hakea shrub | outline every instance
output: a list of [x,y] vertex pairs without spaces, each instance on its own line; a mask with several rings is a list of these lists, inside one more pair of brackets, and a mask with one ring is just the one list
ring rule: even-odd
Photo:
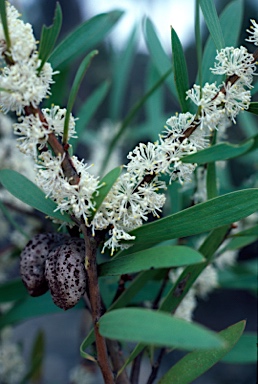
[[[250,53],[243,45],[239,48],[227,47],[217,51],[214,67],[209,69],[215,75],[223,76],[223,80],[220,84],[214,83],[202,86],[194,84],[192,88],[186,91],[185,99],[195,105],[197,113],[187,112],[179,113],[167,119],[164,129],[160,134],[156,142],[140,143],[127,155],[128,162],[123,167],[123,173],[119,176],[101,202],[97,205],[97,199],[104,186],[99,177],[91,173],[91,165],[71,154],[69,140],[76,137],[76,120],[68,109],[53,104],[50,108],[40,108],[40,103],[50,95],[54,76],[58,76],[58,71],[53,70],[50,63],[42,57],[30,24],[23,22],[15,8],[7,2],[6,7],[7,29],[4,23],[0,24],[0,54],[5,63],[0,76],[0,106],[3,113],[14,112],[17,116],[17,122],[13,125],[14,133],[17,137],[17,145],[21,152],[31,157],[35,163],[35,182],[45,195],[56,203],[56,211],[70,216],[69,231],[73,231],[75,226],[79,229],[76,237],[48,233],[36,235],[22,251],[20,259],[20,270],[23,282],[32,296],[43,295],[49,288],[55,304],[64,309],[72,308],[85,293],[87,285],[92,309],[94,327],[98,352],[105,350],[98,328],[98,322],[102,312],[97,282],[96,249],[101,246],[103,251],[108,248],[112,255],[119,250],[124,250],[132,245],[136,237],[130,233],[148,220],[151,214],[154,218],[159,218],[166,201],[165,192],[168,184],[177,181],[182,184],[191,180],[197,164],[184,162],[184,158],[210,146],[212,137],[215,131],[222,135],[231,124],[236,122],[237,115],[250,107],[252,84],[256,69],[258,52]],[[98,359],[106,383],[113,382],[106,352]],[[258,45],[258,24],[253,19],[248,41]],[[170,275],[173,282],[179,277],[172,271]],[[80,238],[79,230],[84,238]],[[194,288],[198,291],[198,283]],[[188,294],[194,296],[193,291]]]
[[[197,164],[182,163],[181,159],[209,146],[211,132],[215,130],[222,132],[234,121],[239,112],[249,108],[253,76],[256,69],[255,57],[243,46],[239,48],[227,47],[218,52],[212,73],[227,76],[227,80],[220,85],[206,83],[202,88],[198,85],[187,91],[186,98],[190,99],[199,110],[195,115],[188,112],[173,116],[166,121],[165,129],[156,143],[141,144],[128,154],[128,162],[125,166],[126,171],[117,181],[94,216],[91,220],[95,205],[94,196],[96,196],[101,185],[98,178],[90,173],[90,166],[75,156],[69,156],[68,152],[56,146],[56,139],[63,140],[63,126],[67,109],[55,105],[48,109],[38,110],[39,103],[48,96],[53,79],[57,72],[53,71],[49,63],[45,63],[39,73],[41,62],[37,55],[36,44],[32,29],[22,22],[13,6],[7,5],[7,15],[11,44],[8,50],[2,29],[1,49],[2,55],[7,58],[7,63],[0,78],[0,87],[6,90],[1,92],[1,107],[4,112],[15,111],[19,117],[19,122],[14,125],[14,133],[19,136],[17,140],[18,146],[22,152],[33,157],[37,165],[36,181],[39,187],[44,190],[45,194],[56,202],[59,210],[73,215],[91,228],[93,233],[97,230],[108,230],[109,238],[104,244],[104,248],[110,248],[112,255],[115,250],[127,248],[127,241],[135,238],[128,233],[133,229],[142,225],[148,218],[149,213],[158,218],[165,203],[165,195],[159,191],[166,190],[166,183],[159,178],[162,174],[169,174],[170,182],[177,180],[181,183],[190,181]],[[76,136],[75,119],[71,114],[69,118],[68,140]],[[253,20],[254,28],[253,34],[249,39],[255,43],[257,24]],[[77,175],[76,182],[67,169],[67,164]],[[28,50],[27,44],[28,40],[32,44]],[[12,31],[14,24],[17,31]]]

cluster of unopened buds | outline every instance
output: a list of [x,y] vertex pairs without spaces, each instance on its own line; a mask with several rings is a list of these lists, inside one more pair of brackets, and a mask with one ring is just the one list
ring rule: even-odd
[[[220,85],[206,83],[202,88],[196,84],[186,93],[186,98],[191,99],[198,109],[197,114],[181,113],[168,119],[163,132],[156,143],[140,144],[127,155],[129,163],[123,167],[127,170],[118,179],[93,217],[95,206],[94,198],[101,187],[98,177],[93,176],[89,171],[90,166],[75,156],[70,156],[66,148],[62,145],[64,122],[67,110],[54,105],[49,109],[39,109],[40,102],[50,94],[50,87],[53,82],[52,76],[56,74],[47,62],[42,66],[38,56],[37,45],[31,26],[20,20],[17,10],[8,3],[7,8],[7,17],[10,39],[9,47],[6,41],[3,26],[0,24],[0,53],[6,64],[0,76],[0,106],[4,113],[12,111],[18,115],[18,121],[14,126],[14,132],[18,136],[17,143],[21,151],[35,159],[37,173],[36,182],[46,195],[56,202],[58,211],[69,213],[74,220],[74,226],[82,222],[91,229],[93,233],[103,230],[108,238],[104,243],[103,251],[106,247],[111,249],[111,255],[115,250],[128,247],[134,239],[130,234],[131,230],[142,225],[148,218],[150,213],[158,218],[165,201],[165,195],[159,191],[166,189],[166,183],[158,178],[166,173],[171,181],[177,180],[181,183],[190,180],[196,164],[182,163],[182,158],[209,146],[209,137],[214,130],[222,131],[233,122],[240,111],[248,109],[251,99],[250,91],[258,55],[249,53],[245,47],[236,48],[228,47],[217,52],[215,67],[211,69],[212,73],[226,76],[227,80]],[[59,268],[57,264],[52,269],[51,256],[44,261],[45,268],[44,277],[49,283],[51,273]],[[258,24],[253,20],[248,41],[258,45]],[[71,114],[69,121],[69,138],[76,137],[75,120]],[[56,251],[56,247],[50,250],[51,255]],[[55,288],[50,288],[55,297]]]

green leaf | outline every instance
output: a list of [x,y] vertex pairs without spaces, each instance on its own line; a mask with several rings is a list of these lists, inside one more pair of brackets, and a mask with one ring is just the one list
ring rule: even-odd
[[210,146],[209,148],[206,148],[195,153],[182,158],[181,161],[185,163],[192,163],[203,164],[218,161],[226,160],[230,159],[235,158],[244,154],[251,149],[254,143],[254,139],[249,140],[244,142],[238,145],[227,143],[222,143]]
[[257,335],[258,334],[249,332],[249,333],[245,332],[241,337],[235,346],[222,360],[224,362],[232,364],[245,364],[256,363],[257,361]]
[[[144,21],[143,26],[144,35],[147,46],[152,60],[161,77],[170,70],[172,70],[171,60],[170,59],[165,52],[158,38],[154,27],[150,19],[146,18]],[[172,94],[177,98],[177,94],[173,75],[171,75],[167,78],[166,82]]]
[[[53,302],[51,296],[49,292],[39,297],[32,297],[28,295],[25,299],[15,303],[15,305],[10,310],[0,317],[0,329],[6,326],[6,325],[10,325],[18,322],[23,321],[32,317],[55,313],[59,312],[63,312],[63,310],[56,306]],[[81,300],[72,311],[80,308],[84,308],[84,304]]]
[[100,43],[106,35],[113,27],[117,22],[123,14],[123,11],[115,10],[108,13],[100,14],[94,17],[82,24],[72,32],[58,45],[50,56],[49,60],[54,70],[62,64],[67,63],[73,60],[79,56],[85,53],[91,49],[96,47],[96,45]]
[[0,199],[0,209],[2,210],[3,214],[8,221],[9,221],[10,225],[18,231],[25,239],[29,240],[30,238],[30,236],[26,233],[25,232],[22,227],[17,221],[11,214],[9,211],[1,201]]
[[38,74],[41,71],[45,63],[48,59],[51,53],[54,48],[55,44],[61,28],[62,22],[62,11],[59,3],[57,1],[56,6],[55,13],[53,23],[51,26],[47,27],[43,25],[41,33],[39,49],[39,53],[38,56],[41,61],[40,67],[38,69]]
[[232,235],[232,237],[245,236],[250,236],[255,235],[253,236],[258,236],[258,224],[256,225],[255,226],[242,231]]
[[214,1],[200,0],[199,1],[205,21],[209,31],[217,49],[219,50],[225,47],[225,44],[224,39],[219,20],[215,6]]
[[[159,273],[155,270],[151,270],[149,271],[143,272],[138,275],[134,279],[128,287],[108,309],[107,312],[112,311],[110,310],[116,309],[127,306],[130,302],[141,289],[145,286],[147,282],[151,281]],[[88,358],[88,354],[84,350],[93,343],[95,339],[94,331],[92,329],[87,336],[83,341],[80,347],[80,353],[83,358]]]
[[141,342],[145,344],[150,345],[173,347],[177,347],[181,349],[191,350],[197,348],[205,349],[222,347],[224,343],[216,334],[199,325],[174,317],[167,313],[137,308],[116,309],[101,317],[99,323],[99,330],[101,335],[107,338],[130,342]]
[[16,301],[24,298],[29,295],[28,294],[26,289],[20,278],[19,278],[8,281],[0,285],[0,303],[5,303],[13,301]]
[[27,204],[49,216],[67,222],[71,222],[72,220],[68,214],[62,214],[59,212],[53,212],[58,206],[50,199],[45,197],[44,192],[28,179],[24,176],[13,170],[4,169],[0,171],[0,181],[7,190],[17,198]]
[[207,194],[207,199],[211,199],[216,197],[218,196],[217,185],[216,165],[215,163],[216,162],[209,162],[207,168],[207,176],[206,180]]
[[252,113],[256,115],[258,115],[258,102],[251,102],[248,109],[247,110],[247,111]]
[[74,148],[75,151],[78,143],[82,136],[84,130],[96,111],[100,106],[106,96],[108,91],[110,87],[110,81],[105,81],[95,90],[93,92],[87,99],[83,104],[77,114],[78,120],[76,123],[76,130],[78,139],[70,139],[70,143]]
[[29,379],[33,382],[37,382],[41,381],[42,374],[43,370],[43,363],[45,351],[45,338],[43,330],[39,330],[35,338],[31,353],[30,360],[30,366],[29,370],[22,381],[21,380],[21,384],[25,384],[27,383]]
[[187,68],[186,62],[182,46],[178,36],[173,28],[171,30],[172,58],[174,75],[174,79],[177,91],[178,97],[179,102],[183,113],[185,113],[190,110],[190,104],[189,100],[186,100],[186,93],[189,88],[189,84]]
[[165,268],[175,267],[199,263],[204,260],[200,253],[186,246],[160,246],[135,253],[128,255],[114,257],[111,261],[100,264],[100,276],[111,275],[115,275],[128,274],[150,269]]
[[202,47],[201,27],[200,16],[200,12],[199,1],[195,1],[195,24],[194,22],[195,28],[195,40],[197,57],[198,67],[198,77],[197,75],[198,80],[197,84],[202,84],[202,54],[203,56]]
[[235,250],[240,249],[250,244],[251,244],[257,240],[258,234],[256,233],[255,235],[241,236],[232,237],[229,243],[223,248],[222,252],[226,250]]
[[107,154],[104,159],[102,163],[101,168],[102,172],[104,171],[108,163],[112,153],[117,144],[124,133],[126,129],[133,119],[138,112],[142,107],[147,100],[161,85],[170,73],[171,69],[164,75],[149,89],[141,99],[136,102],[127,115],[123,121],[117,133],[112,140],[109,145],[107,152]]
[[0,0],[0,12],[1,18],[4,34],[5,39],[6,43],[6,47],[8,51],[9,51],[11,47],[11,43],[8,26],[6,8],[6,1],[4,0]]
[[207,351],[198,350],[190,353],[185,356],[177,363],[159,380],[158,384],[188,384],[193,383],[194,380],[200,376],[209,369],[226,355],[233,347],[239,339],[242,334],[245,327],[245,320],[235,324],[220,332],[219,335],[225,340],[226,344],[223,348],[215,349]]
[[123,104],[128,98],[126,87],[131,78],[130,73],[132,66],[133,61],[135,57],[136,47],[137,42],[138,44],[138,28],[134,27],[126,43],[125,43],[123,51],[117,53],[112,62],[112,88],[110,96],[110,114],[111,120],[116,121],[121,120],[122,116],[121,112]]
[[120,175],[122,171],[122,166],[120,166],[113,169],[102,178],[99,184],[104,186],[98,189],[97,193],[95,193],[95,198],[93,195],[93,198],[95,202],[95,206],[93,214],[91,218],[92,220],[100,207],[105,198],[117,180]]
[[219,272],[219,283],[222,288],[231,289],[249,290],[252,291],[257,292],[257,276],[254,275],[250,273],[242,274],[237,274],[230,270],[224,270]]
[[84,76],[85,76],[86,72],[87,71],[92,60],[98,53],[99,52],[95,50],[91,52],[84,58],[84,59],[80,65],[77,72],[70,92],[68,101],[66,114],[64,124],[63,144],[68,142],[68,135],[69,125],[70,115],[80,86]]
[[175,238],[185,237],[209,231],[213,229],[239,220],[253,213],[258,210],[258,188],[247,189],[226,194],[186,209],[182,211],[159,220],[145,225],[134,230],[129,234],[136,236],[133,246],[127,250],[122,252],[126,254],[133,253],[150,247],[161,242]]
[[[181,274],[178,279],[163,300],[160,306],[159,310],[169,312],[174,312],[181,302],[191,287],[194,282],[210,262],[213,255],[218,248],[224,240],[229,228],[228,226],[224,226],[213,231],[208,235],[199,249],[199,251],[205,258],[207,262],[186,267]],[[144,349],[145,345],[143,344],[138,344],[134,349],[119,372],[123,371],[127,365],[131,363],[138,354]]]
[[183,271],[176,281],[171,289],[167,294],[160,306],[160,310],[170,312],[174,312],[182,301],[193,284],[197,279],[203,271],[209,264],[214,254],[222,243],[226,236],[229,230],[229,226],[224,226],[219,228],[212,231],[205,239],[198,251],[206,258],[206,262],[193,265],[185,267]]
[[[237,0],[229,3],[224,9],[219,18],[221,27],[225,42],[225,46],[237,46],[240,33],[242,25],[243,15],[243,11],[244,9],[242,0]],[[203,83],[207,82],[211,83],[215,81],[219,84],[221,82],[222,76],[215,75],[211,73],[210,68],[214,66],[214,61],[216,53],[216,49],[213,41],[210,35],[207,41],[204,51],[202,64],[203,78]],[[234,15],[234,17],[231,16]]]

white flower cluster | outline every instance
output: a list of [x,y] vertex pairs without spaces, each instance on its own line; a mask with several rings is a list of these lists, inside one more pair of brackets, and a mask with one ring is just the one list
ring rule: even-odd
[[[202,88],[196,84],[185,96],[192,100],[198,108],[197,114],[181,113],[167,120],[165,130],[156,143],[140,144],[128,154],[129,163],[125,166],[126,171],[116,182],[91,220],[95,207],[94,197],[98,194],[99,184],[98,177],[93,176],[87,171],[91,168],[74,156],[69,160],[78,177],[78,182],[75,186],[63,168],[67,154],[64,150],[55,156],[48,146],[51,134],[59,137],[59,143],[62,139],[66,110],[57,106],[41,111],[40,116],[34,112],[29,116],[26,106],[37,108],[42,99],[48,95],[53,73],[49,62],[44,65],[41,72],[36,71],[40,65],[36,50],[36,44],[30,27],[19,20],[17,11],[8,4],[7,17],[10,31],[11,47],[7,48],[2,29],[0,33],[3,38],[0,42],[1,55],[11,58],[0,76],[0,88],[5,88],[0,93],[0,104],[4,112],[11,110],[18,114],[25,113],[27,116],[21,116],[14,128],[18,137],[18,145],[21,151],[33,157],[37,164],[37,173],[36,182],[57,204],[57,209],[75,216],[79,220],[83,219],[87,226],[91,226],[93,234],[97,230],[107,230],[110,237],[103,246],[110,248],[112,253],[117,249],[127,247],[126,241],[135,239],[128,233],[147,220],[150,213],[158,218],[165,201],[165,195],[159,191],[167,188],[164,181],[159,180],[160,175],[167,174],[172,182],[177,179],[181,183],[191,180],[191,176],[197,165],[183,163],[182,158],[208,146],[210,132],[215,129],[224,129],[231,121],[235,122],[236,115],[242,110],[248,108],[251,99],[250,94],[252,78],[256,67],[253,56],[244,47],[236,48],[226,48],[217,53],[215,68],[212,73],[238,77],[219,86],[215,84],[207,84]],[[75,119],[70,115],[69,130],[69,137],[75,137]],[[254,28],[250,40],[257,44],[257,24],[252,20]]]
[[7,19],[11,45],[9,48],[6,43],[2,24],[0,22],[0,52],[1,56],[5,56],[9,62],[2,70],[0,77],[0,106],[3,112],[14,111],[19,115],[24,111],[24,107],[31,105],[36,108],[43,99],[50,94],[50,86],[53,82],[52,77],[54,73],[49,63],[45,63],[40,73],[37,72],[41,62],[38,58],[38,54],[36,51],[36,41],[30,24],[26,24],[19,18],[19,14],[14,7],[7,3]]
[[11,341],[11,333],[10,335],[11,330],[6,328],[1,334],[0,351],[0,382],[8,384],[17,384],[21,383],[21,382],[24,377],[26,368],[25,367],[25,362],[21,354],[20,348],[16,344]]
[[[15,134],[21,137],[17,139],[17,145],[21,152],[33,157],[36,162],[38,155],[38,151],[43,149],[46,145],[48,140],[49,134],[54,133],[58,137],[63,137],[63,132],[64,122],[66,114],[66,110],[64,107],[63,109],[58,106],[53,106],[49,109],[42,109],[43,121],[40,118],[38,114],[35,116],[31,114],[27,116],[21,116],[19,119],[20,122],[13,125]],[[69,124],[68,139],[76,137],[75,126],[75,121],[74,117],[70,114]]]

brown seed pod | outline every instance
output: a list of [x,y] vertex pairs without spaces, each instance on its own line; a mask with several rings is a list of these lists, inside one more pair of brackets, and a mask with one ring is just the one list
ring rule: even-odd
[[44,294],[48,289],[48,285],[45,276],[44,272],[45,268],[45,262],[51,250],[55,247],[61,244],[69,238],[68,236],[62,234],[50,233],[44,234],[38,234],[31,239],[25,247],[20,256],[20,272],[22,280],[28,291],[31,296],[39,296]]
[[83,239],[75,238],[70,238],[70,240],[51,251],[46,261],[45,270],[45,276],[51,292],[54,303],[59,307],[65,310],[69,309],[76,305],[86,290],[86,273],[84,265],[85,251],[85,245]]

